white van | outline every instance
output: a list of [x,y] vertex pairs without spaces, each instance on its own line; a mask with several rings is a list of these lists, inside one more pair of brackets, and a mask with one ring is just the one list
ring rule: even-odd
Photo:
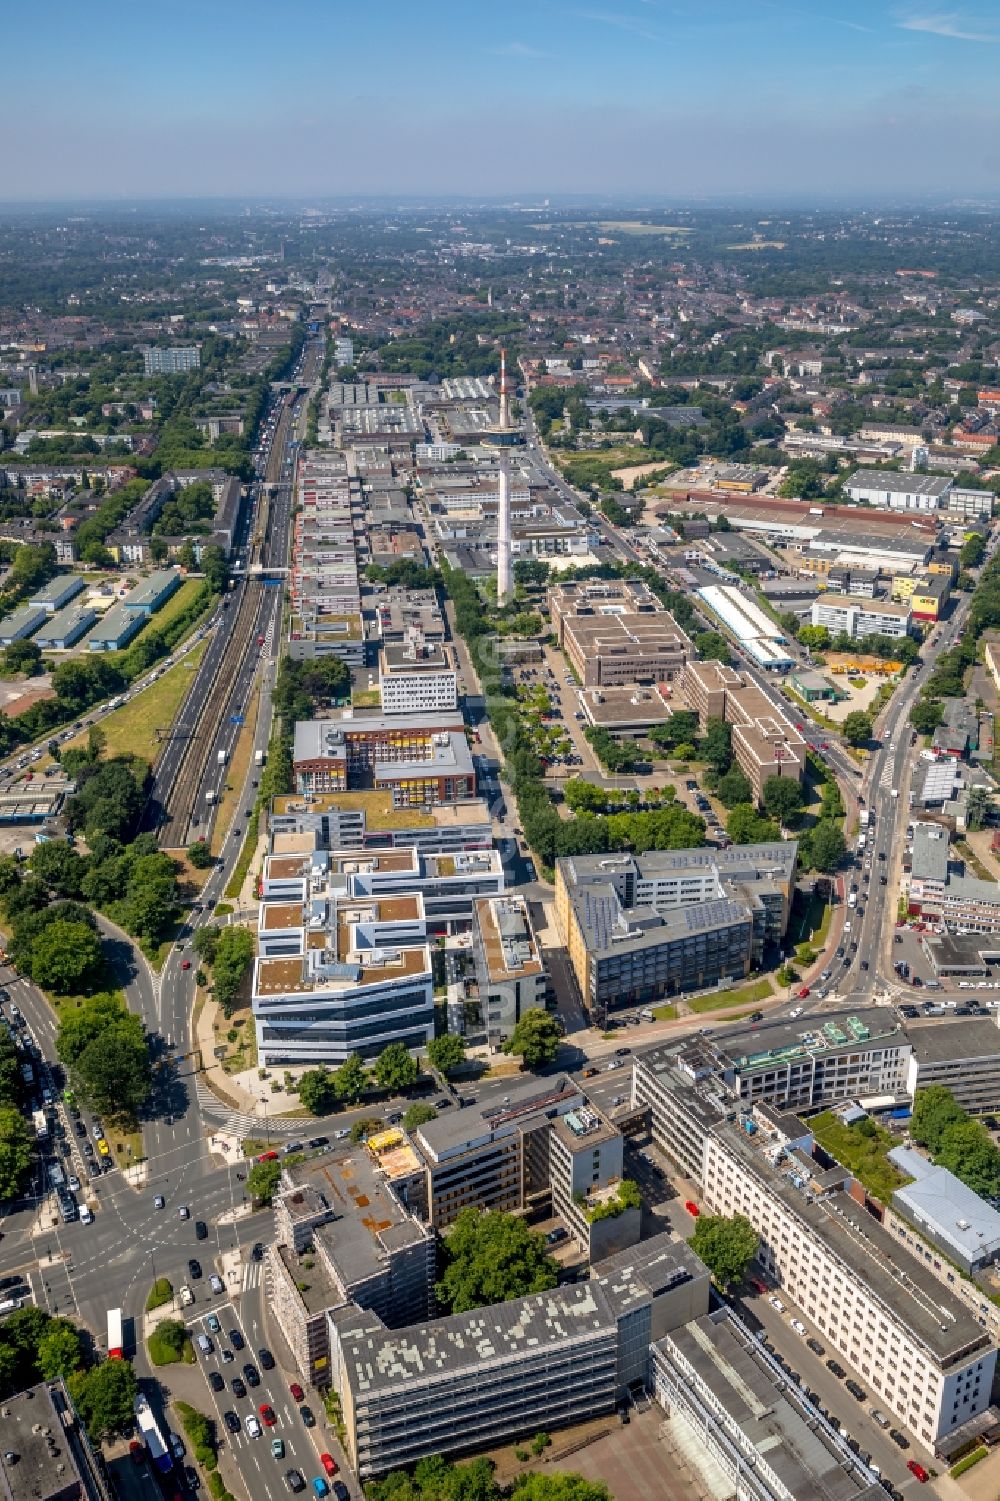
[[80,1222],[86,1225],[93,1222],[94,1216],[92,1211],[88,1204],[84,1203],[80,1205],[79,1216]]
[[208,1356],[212,1354],[214,1350],[214,1343],[208,1335],[202,1333],[197,1335],[197,1343],[199,1349],[203,1355]]

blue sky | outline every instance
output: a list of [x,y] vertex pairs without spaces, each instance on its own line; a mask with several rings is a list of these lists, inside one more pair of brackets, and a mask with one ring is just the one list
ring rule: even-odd
[[955,9],[941,0],[618,0],[274,0],[90,0],[33,0],[4,10],[4,115],[13,145],[0,168],[0,198],[407,194],[535,195],[586,192],[648,198],[727,196],[899,198],[932,195],[1000,196],[1000,0]]

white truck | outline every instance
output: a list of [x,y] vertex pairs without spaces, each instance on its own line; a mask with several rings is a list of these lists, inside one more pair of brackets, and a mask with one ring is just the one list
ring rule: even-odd
[[254,764],[258,767],[262,766],[265,761],[265,752],[261,749],[255,750],[254,759]]
[[208,806],[211,806],[215,803],[217,795],[213,789],[208,789],[205,794],[205,801]]
[[36,1136],[39,1141],[45,1141],[48,1137],[48,1123],[44,1112],[40,1109],[36,1109],[33,1113],[32,1118]]
[[61,1166],[57,1163],[51,1163],[47,1169],[47,1174],[50,1185],[54,1189],[62,1188],[65,1184],[65,1175]]
[[227,755],[225,749],[220,749],[217,754],[217,763],[220,767],[226,764]]

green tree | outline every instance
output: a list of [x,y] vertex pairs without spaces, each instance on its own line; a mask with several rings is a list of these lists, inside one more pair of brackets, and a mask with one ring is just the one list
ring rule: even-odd
[[254,942],[252,934],[247,928],[235,926],[223,929],[218,936],[213,963],[213,978],[215,998],[228,1016],[237,998],[244,979],[251,967],[254,955]]
[[975,831],[983,829],[991,819],[993,803],[991,792],[984,786],[976,784],[968,787],[966,803],[966,824],[968,829]]
[[742,1280],[759,1244],[759,1235],[747,1218],[740,1214],[730,1217],[701,1214],[696,1222],[690,1246],[707,1266],[717,1284],[725,1291]]
[[140,1018],[125,1012],[90,1042],[74,1063],[73,1078],[82,1096],[96,1112],[113,1117],[135,1117],[151,1094],[152,1078],[147,1042]]
[[442,1311],[457,1313],[497,1303],[556,1286],[557,1265],[547,1253],[543,1236],[530,1230],[521,1218],[498,1211],[483,1211],[472,1207],[461,1210],[441,1247],[442,1276],[434,1289]]
[[247,1176],[247,1188],[253,1199],[262,1206],[270,1205],[280,1182],[282,1169],[279,1160],[268,1160],[261,1162],[256,1162]]
[[721,718],[713,716],[708,719],[704,738],[701,747],[702,756],[719,775],[724,774],[732,764],[731,727]]
[[529,1069],[537,1069],[551,1063],[555,1057],[561,1040],[560,1030],[554,1018],[542,1009],[532,1009],[523,1014],[516,1024],[512,1035],[504,1045],[503,1051],[508,1054],[520,1056],[525,1067]]
[[419,1065],[402,1042],[392,1042],[377,1057],[374,1067],[374,1076],[380,1088],[396,1093],[402,1092],[410,1088],[415,1083],[419,1073]]
[[404,1131],[409,1133],[426,1123],[437,1118],[438,1112],[434,1106],[424,1101],[416,1101],[405,1112],[402,1123]]
[[719,779],[715,789],[720,801],[729,809],[741,804],[751,803],[752,799],[752,787],[750,781],[734,763]]
[[592,1481],[572,1472],[534,1472],[518,1476],[510,1492],[511,1501],[612,1501],[611,1493],[604,1481]]
[[345,1104],[354,1104],[358,1102],[370,1082],[368,1071],[357,1054],[350,1054],[335,1072],[335,1087],[338,1098]]
[[16,1196],[22,1187],[33,1161],[33,1143],[27,1124],[14,1104],[5,1104],[0,1107],[0,1200],[7,1200]]
[[939,1147],[934,1157],[935,1163],[951,1172],[977,1194],[985,1198],[994,1198],[1000,1191],[1000,1153],[983,1125],[975,1120],[968,1118],[945,1127]]
[[60,1060],[71,1068],[90,1043],[104,1032],[107,1027],[118,1022],[125,1013],[120,995],[104,992],[88,997],[82,1008],[63,1011],[56,1039],[56,1051]]
[[105,1360],[88,1371],[78,1371],[69,1376],[69,1388],[91,1439],[100,1442],[120,1433],[134,1421],[134,1402],[139,1390],[131,1362],[124,1360]]
[[191,865],[198,869],[206,869],[214,864],[214,860],[209,843],[204,838],[193,842],[187,849],[187,857]]
[[34,847],[28,862],[31,872],[42,882],[60,896],[76,899],[82,895],[82,883],[87,870],[87,863],[72,847],[62,840],[49,840]]
[[338,1100],[334,1074],[324,1065],[303,1073],[299,1082],[299,1099],[302,1106],[313,1115],[326,1115],[334,1110]]
[[773,775],[765,780],[762,790],[762,807],[767,814],[786,825],[800,813],[803,805],[803,791],[796,777]]
[[797,632],[797,638],[800,643],[811,650],[823,650],[829,647],[831,638],[828,628],[823,626],[802,625]]
[[868,744],[871,739],[873,727],[873,717],[864,710],[855,710],[847,714],[842,724],[842,730],[845,739],[849,745],[858,747]]
[[67,1319],[53,1319],[39,1342],[37,1356],[40,1373],[45,1380],[51,1380],[59,1376],[67,1377],[84,1365],[83,1350],[79,1333],[74,1325]]
[[23,673],[28,676],[34,675],[41,670],[43,658],[41,650],[37,643],[27,640],[13,641],[5,650],[3,659],[4,671],[8,676]]
[[192,938],[192,946],[200,959],[209,966],[213,964],[217,950],[221,930],[216,924],[208,924],[196,930]]
[[959,557],[962,568],[967,569],[977,567],[983,562],[986,552],[986,544],[982,536],[974,534],[968,537],[960,549]]
[[100,939],[92,929],[84,924],[70,921],[53,921],[46,925],[35,939],[30,960],[30,974],[38,985],[58,995],[65,995],[85,990],[99,979],[104,967]]
[[428,1058],[433,1067],[445,1075],[459,1068],[465,1060],[465,1045],[461,1036],[449,1032],[433,1038],[427,1046]]
[[917,1143],[928,1148],[933,1157],[939,1151],[946,1131],[951,1127],[968,1119],[966,1113],[958,1104],[949,1090],[943,1086],[936,1085],[916,1091],[911,1120],[911,1134]]
[[780,831],[777,825],[769,820],[760,816],[752,804],[742,804],[735,807],[730,811],[726,825],[727,834],[734,844],[741,845],[774,842],[780,838]]
[[822,820],[814,827],[809,838],[809,852],[812,864],[815,869],[825,872],[831,872],[837,869],[844,860],[846,852],[846,843],[841,829],[832,821]]
[[706,660],[714,660],[724,663],[729,663],[731,656],[731,651],[728,641],[720,632],[713,630],[696,633],[694,637],[694,644],[700,657]]
[[944,721],[944,712],[941,702],[934,698],[920,698],[912,706],[909,717],[911,726],[919,733],[930,735]]

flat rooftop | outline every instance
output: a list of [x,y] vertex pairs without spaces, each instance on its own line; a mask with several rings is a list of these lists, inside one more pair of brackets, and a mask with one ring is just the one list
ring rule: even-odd
[[860,1046],[905,1042],[906,1035],[889,1008],[870,1007],[863,1010],[824,1012],[808,1023],[804,1020],[765,1022],[753,1027],[739,1027],[719,1037],[718,1054],[721,1060],[743,1071],[774,1064],[796,1055],[829,1055],[840,1050],[855,1050]]
[[1000,1056],[1000,1027],[995,1020],[971,1017],[963,1017],[950,1020],[923,1023],[913,1022],[907,1024],[905,1034],[909,1040],[918,1063],[933,1063]]
[[688,1363],[717,1406],[765,1459],[791,1497],[820,1501],[864,1501],[886,1493],[870,1484],[846,1447],[796,1399],[796,1389],[748,1331],[742,1328],[725,1307],[670,1332],[657,1345],[664,1353],[675,1350]]
[[[770,1193],[836,1257],[858,1284],[865,1287],[944,1368],[976,1349],[993,1345],[989,1336],[966,1307],[931,1271],[897,1244],[896,1239],[842,1189],[819,1196],[793,1184],[790,1175],[775,1168],[765,1154],[766,1143],[758,1137],[749,1137],[733,1122],[716,1125],[714,1135],[744,1168],[765,1182]],[[802,1123],[802,1132],[808,1132],[808,1123]]]
[[[3,1399],[2,1442],[0,1446],[0,1493],[9,1501],[64,1501],[68,1498],[106,1496],[114,1494],[98,1476],[92,1451],[77,1423],[61,1381],[53,1381],[34,1386]],[[9,1451],[18,1456],[12,1464],[3,1456]]]
[[447,1111],[416,1129],[415,1138],[418,1146],[432,1164],[489,1141],[493,1136],[509,1134],[538,1114],[558,1113],[586,1104],[582,1089],[566,1074],[557,1074],[549,1078],[503,1082],[484,1090],[475,1104],[459,1110]]
[[538,975],[543,972],[543,965],[524,899],[515,895],[480,898],[474,905],[475,930],[479,940],[490,980],[495,983]]

